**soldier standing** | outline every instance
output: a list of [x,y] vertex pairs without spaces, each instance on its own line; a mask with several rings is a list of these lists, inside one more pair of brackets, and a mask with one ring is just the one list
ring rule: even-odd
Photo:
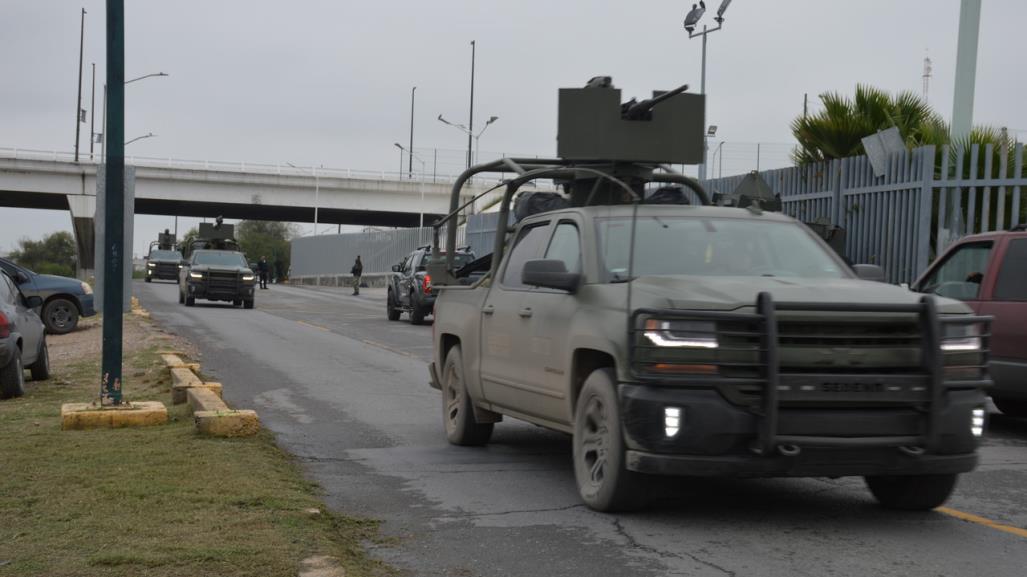
[[359,291],[363,267],[360,255],[357,255],[356,260],[351,270],[351,273],[353,277],[353,295],[359,295]]
[[269,265],[267,261],[265,256],[261,256],[260,260],[258,263],[258,269],[260,280],[260,289],[268,289],[267,284],[269,272]]

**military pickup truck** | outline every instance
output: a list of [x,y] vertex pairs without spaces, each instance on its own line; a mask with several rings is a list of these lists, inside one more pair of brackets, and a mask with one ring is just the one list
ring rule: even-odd
[[188,306],[194,306],[196,299],[231,302],[235,306],[242,306],[247,309],[252,309],[254,305],[255,274],[250,268],[243,254],[239,251],[198,249],[193,250],[188,260],[184,262],[180,275],[179,303]]
[[[798,221],[753,205],[746,208],[714,207],[697,181],[667,168],[668,163],[695,163],[701,159],[702,100],[700,95],[658,92],[650,102],[621,104],[602,78],[587,88],[561,90],[559,159],[504,159],[470,168],[454,183],[450,214],[436,222],[434,247],[455,245],[464,183],[479,172],[507,173],[489,271],[471,285],[462,285],[452,259],[427,264],[436,292],[433,360],[429,367],[431,385],[442,392],[442,421],[450,443],[482,446],[505,415],[572,435],[572,459],[579,495],[589,507],[604,512],[644,506],[652,475],[763,477],[861,476],[882,506],[925,511],[946,501],[961,474],[976,467],[978,442],[985,429],[989,320],[961,302],[866,279],[882,277],[879,266],[848,266],[826,243]],[[565,207],[518,215],[519,223],[509,228],[510,203],[522,185],[547,178],[566,192]],[[649,193],[668,184],[679,186],[687,201],[655,205],[675,195]]]

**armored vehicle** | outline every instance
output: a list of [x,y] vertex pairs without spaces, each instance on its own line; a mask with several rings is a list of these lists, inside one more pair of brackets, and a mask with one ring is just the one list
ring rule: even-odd
[[197,299],[231,302],[235,306],[242,306],[247,309],[254,308],[254,291],[256,277],[234,239],[232,225],[223,225],[219,217],[215,226],[205,223],[201,224],[198,237],[187,247],[188,257],[183,263],[180,273],[179,284],[179,303],[192,307]]
[[150,282],[154,279],[178,281],[183,259],[182,253],[177,249],[174,235],[167,230],[159,234],[158,240],[151,242],[148,255],[146,257],[146,267],[145,282]]
[[[506,159],[469,168],[454,185],[450,214],[435,224],[434,253],[455,245],[463,182],[482,172],[506,172],[494,252],[483,277],[463,285],[452,252],[427,264],[436,292],[433,360],[429,367],[431,385],[442,392],[441,414],[448,441],[458,445],[483,445],[505,415],[572,435],[574,473],[582,501],[603,512],[644,506],[652,475],[751,477],[862,476],[881,505],[902,509],[931,509],[947,500],[960,474],[974,469],[985,418],[989,321],[961,302],[860,278],[881,276],[878,266],[849,266],[820,238],[791,217],[761,209],[758,202],[745,208],[712,206],[700,183],[665,167],[701,161],[703,99],[680,89],[624,106],[609,82],[593,80],[588,88],[561,90],[557,159]],[[510,203],[522,185],[545,178],[564,189],[565,208],[526,215],[509,227]],[[649,191],[680,186],[678,205]]]

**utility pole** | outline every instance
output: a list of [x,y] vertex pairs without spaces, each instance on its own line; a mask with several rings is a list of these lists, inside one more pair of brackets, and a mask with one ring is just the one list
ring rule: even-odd
[[105,259],[103,273],[103,302],[101,404],[121,405],[122,401],[122,360],[124,268],[125,264],[124,235],[124,109],[124,41],[125,35],[124,0],[106,0],[106,71],[110,111],[105,130],[105,141],[111,140],[111,151],[107,154],[105,166],[105,224],[103,254],[98,256]]
[[95,82],[96,78],[95,69],[95,62],[91,63],[92,71],[92,85],[91,94],[90,117],[90,161],[93,161],[93,156],[95,136],[94,122],[95,120]]
[[473,121],[474,109],[474,95],[475,71],[476,41],[472,39],[471,44],[472,50],[471,74],[470,95],[469,129],[468,139],[467,162],[467,168],[471,168],[472,156],[473,131],[474,129]]
[[961,0],[958,33],[955,79],[950,141],[956,142],[970,134],[972,126],[977,54],[981,6],[981,0]]
[[808,112],[808,93],[804,93],[803,110],[803,119],[807,118]]
[[77,164],[79,160],[79,150],[80,130],[81,124],[84,120],[82,116],[81,99],[82,101],[82,74],[83,62],[84,40],[84,18],[86,14],[86,10],[82,7],[81,12],[80,37],[80,47],[78,79],[78,84],[77,88],[78,92],[76,110],[76,123],[74,155],[74,160]]
[[103,103],[102,126],[104,132],[101,135],[100,144],[101,142],[101,163],[106,163],[107,122],[107,85],[105,82],[103,89]]
[[[411,92],[411,100],[410,123],[409,149],[412,153],[413,149],[414,123],[415,95],[417,87],[413,86]],[[412,180],[412,176],[413,154],[410,155],[408,170],[408,178]]]

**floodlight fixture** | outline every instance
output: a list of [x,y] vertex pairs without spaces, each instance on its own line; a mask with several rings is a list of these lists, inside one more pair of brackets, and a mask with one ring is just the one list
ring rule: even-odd
[[711,137],[715,136],[718,129],[718,125],[710,125],[707,132],[707,136]]
[[724,14],[731,3],[732,0],[723,0],[723,1],[717,11],[717,15],[716,15],[715,19],[718,23],[722,23],[724,19]]
[[693,4],[691,11],[686,16],[684,23],[684,28],[690,33],[692,32],[705,12],[705,6],[704,2],[700,2],[699,5]]

